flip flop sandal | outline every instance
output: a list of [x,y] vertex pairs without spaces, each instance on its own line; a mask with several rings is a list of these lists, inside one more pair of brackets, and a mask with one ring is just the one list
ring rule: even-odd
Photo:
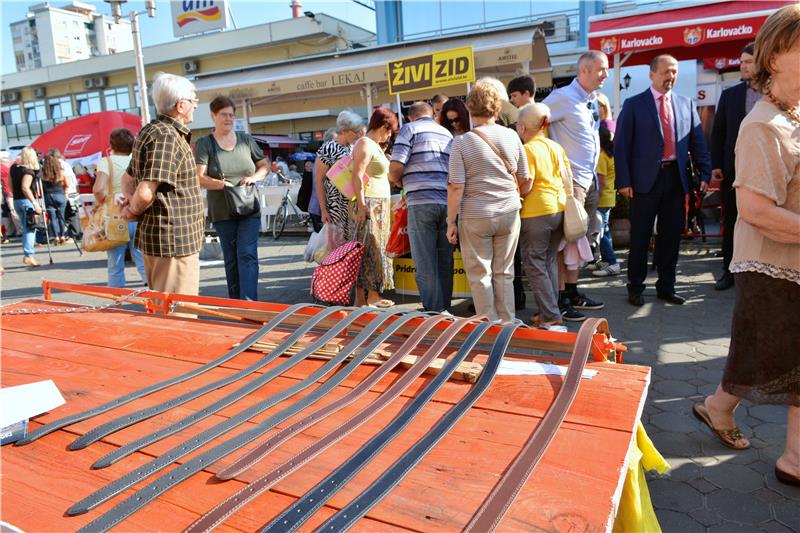
[[709,414],[703,402],[699,402],[694,404],[692,411],[695,417],[706,425],[719,440],[723,444],[728,447],[737,450],[743,450],[749,448],[751,444],[747,440],[744,435],[738,427],[727,430],[722,430],[716,429],[713,425]]

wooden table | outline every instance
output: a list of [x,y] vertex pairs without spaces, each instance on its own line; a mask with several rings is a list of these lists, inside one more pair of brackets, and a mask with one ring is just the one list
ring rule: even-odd
[[[52,378],[68,402],[31,422],[31,427],[104,403],[120,395],[185,372],[224,353],[253,330],[254,326],[157,316],[125,311],[107,311],[86,313],[2,316],[2,385],[6,387]],[[67,518],[63,512],[73,503],[189,437],[305,377],[323,361],[306,360],[245,399],[202,422],[100,471],[89,466],[108,451],[195,411],[238,387],[234,384],[110,436],[82,451],[67,452],[68,443],[102,422],[161,401],[234,372],[254,362],[261,354],[248,351],[202,376],[52,434],[24,447],[4,446],[2,456],[2,519],[26,531],[65,531],[78,529],[132,493],[133,488],[85,515]],[[649,380],[648,367],[607,363],[589,363],[600,374],[582,382],[577,398],[554,442],[499,528],[504,531],[543,530],[608,531],[613,522],[625,473],[626,457],[644,401]],[[396,489],[357,524],[353,531],[459,531],[466,523],[533,430],[561,385],[560,376],[497,376],[488,392]],[[251,470],[227,483],[209,483],[213,472],[230,463],[231,457],[192,477],[116,527],[117,531],[178,531],[232,493],[285,460],[368,404],[399,376],[394,371],[358,401],[289,441]],[[237,513],[220,530],[252,531],[272,518],[334,468],[400,410],[432,377],[423,376],[386,410]],[[434,424],[440,415],[461,398],[471,385],[452,381],[447,383],[415,421],[302,528],[308,532],[355,496]],[[363,365],[316,408],[346,393],[375,368]],[[245,425],[258,422],[289,403],[285,401]],[[287,332],[276,332],[269,340],[279,340]],[[66,305],[36,301],[40,307]],[[309,410],[281,424],[284,428]],[[7,308],[33,305],[27,301]]]

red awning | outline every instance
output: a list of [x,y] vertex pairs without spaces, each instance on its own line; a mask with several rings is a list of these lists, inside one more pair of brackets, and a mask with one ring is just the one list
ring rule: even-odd
[[51,148],[58,148],[66,159],[72,159],[90,156],[99,153],[107,154],[109,149],[109,135],[115,128],[128,128],[135,136],[141,128],[141,117],[126,112],[108,111],[89,114],[66,121],[39,136],[31,145],[35,149],[46,152]]
[[742,47],[755,40],[756,34],[768,16],[781,7],[794,3],[794,0],[783,0],[747,1],[734,0],[730,1],[708,2],[671,9],[655,8],[590,17],[589,48],[605,51],[613,65],[614,54],[630,55],[625,65],[647,64],[656,54],[669,53],[679,59],[698,59],[704,57],[737,57]]

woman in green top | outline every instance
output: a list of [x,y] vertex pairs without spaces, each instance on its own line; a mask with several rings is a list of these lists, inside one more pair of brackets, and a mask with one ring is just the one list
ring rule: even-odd
[[195,154],[200,185],[208,190],[207,199],[209,217],[220,239],[224,260],[229,298],[257,301],[257,288],[259,267],[257,249],[260,224],[260,213],[246,218],[240,218],[232,214],[227,205],[223,191],[224,187],[244,184],[253,186],[267,175],[268,165],[262,152],[249,134],[233,131],[235,116],[235,104],[229,97],[219,96],[210,102],[211,116],[216,128],[213,133],[201,138],[197,141]]
[[[356,192],[356,198],[349,206],[349,217],[357,222],[349,225],[355,234],[357,229],[364,226],[364,221],[368,219],[366,226],[365,253],[363,257],[357,285],[355,304],[384,308],[394,305],[393,301],[381,297],[380,291],[394,289],[392,263],[385,250],[390,231],[390,185],[388,179],[389,162],[380,143],[386,143],[398,128],[398,123],[395,113],[388,109],[380,107],[374,111],[369,122],[367,132],[354,146],[352,151],[353,163],[353,187]],[[360,240],[360,235],[349,235],[351,239],[356,238]],[[361,180],[362,176],[368,176],[367,180]]]

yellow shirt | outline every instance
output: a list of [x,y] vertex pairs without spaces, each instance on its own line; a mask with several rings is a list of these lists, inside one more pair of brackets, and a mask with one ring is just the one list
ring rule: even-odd
[[540,135],[527,142],[524,146],[528,164],[529,175],[533,180],[532,190],[524,197],[520,218],[527,218],[553,214],[564,211],[566,196],[562,176],[568,172],[569,164],[565,151],[558,143]]
[[598,207],[604,208],[609,207],[614,207],[616,202],[615,177],[615,164],[613,156],[609,156],[604,150],[601,150],[597,168],[597,174],[602,174],[605,178],[604,185],[599,197]]
[[367,137],[362,137],[361,142],[367,142],[369,152],[372,157],[370,162],[367,166],[366,173],[369,177],[368,183],[365,188],[365,197],[370,198],[389,198],[391,194],[389,180],[388,181],[389,162],[382,148],[376,143]]

